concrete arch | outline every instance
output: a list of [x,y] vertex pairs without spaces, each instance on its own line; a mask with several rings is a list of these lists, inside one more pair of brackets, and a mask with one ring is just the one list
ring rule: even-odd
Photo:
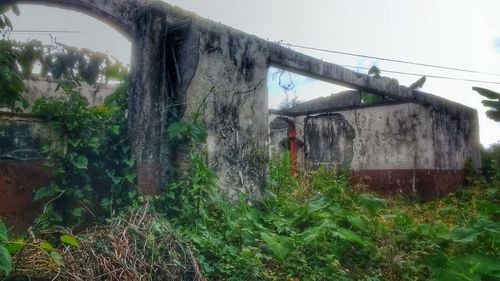
[[[169,124],[180,119],[193,110],[190,105],[204,101],[207,109],[204,117],[208,132],[207,147],[209,164],[218,174],[221,187],[227,190],[230,196],[242,191],[257,194],[265,185],[266,178],[267,128],[267,88],[263,87],[267,78],[267,70],[270,65],[318,79],[401,100],[427,104],[436,99],[411,88],[400,86],[397,80],[384,77],[380,79],[357,73],[337,65],[319,60],[215,22],[201,18],[192,13],[158,0],[1,0],[2,3],[39,4],[77,10],[106,22],[120,31],[132,41],[131,72],[129,93],[128,132],[131,148],[137,163],[137,177],[139,188],[145,194],[157,193],[168,181],[175,157],[175,146],[165,135]],[[214,89],[214,94],[207,98],[202,95],[209,89]]]
[[137,1],[123,0],[110,0],[106,1],[92,0],[5,0],[7,4],[11,3],[22,4],[33,4],[68,9],[74,10],[85,14],[91,16],[108,24],[123,34],[126,38],[130,39],[132,34],[132,26],[131,16],[138,5]]
[[138,184],[141,191],[147,194],[157,193],[168,180],[171,168],[171,147],[166,137],[166,129],[169,123],[181,117],[183,112],[183,106],[176,106],[183,103],[186,89],[194,74],[198,61],[198,33],[193,32],[192,20],[188,13],[173,11],[173,7],[163,2],[146,0],[3,0],[4,4],[33,4],[75,10],[107,23],[131,41],[132,45],[128,119],[129,139],[133,154],[137,162]]

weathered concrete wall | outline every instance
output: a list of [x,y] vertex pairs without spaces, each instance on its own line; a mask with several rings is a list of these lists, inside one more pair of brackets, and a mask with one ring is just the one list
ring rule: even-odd
[[474,167],[479,168],[481,163],[480,156],[479,124],[476,110],[465,108],[450,103],[448,104],[434,105],[430,107],[430,113],[433,121],[432,132],[435,160],[435,169],[462,169],[465,161],[471,160]]
[[[26,92],[22,95],[28,102],[31,105],[38,99],[42,97],[55,97],[63,95],[62,91],[55,92],[58,85],[56,81],[50,79],[40,78],[35,76],[28,80],[23,80],[26,87]],[[95,87],[89,85],[84,82],[82,82],[80,87],[77,88],[78,93],[86,98],[90,105],[93,106],[103,104],[106,97],[112,94],[115,90],[116,86],[112,84],[102,85]],[[29,113],[30,109],[24,111]]]
[[204,121],[208,130],[207,148],[210,167],[216,171],[219,178],[220,185],[231,198],[238,192],[242,192],[258,195],[265,184],[268,154],[267,140],[268,134],[267,114],[261,114],[267,111],[267,59],[262,50],[262,45],[252,37],[245,34],[235,36],[230,28],[219,28],[215,29],[210,25],[206,25],[200,35],[200,55],[196,72],[186,92],[186,110],[183,118],[190,118],[193,113],[202,108],[204,113]]
[[356,136],[353,143],[353,159],[350,168],[354,170],[379,169],[409,169],[432,168],[434,159],[432,141],[431,127],[433,122],[427,108],[421,105],[405,103],[405,104],[379,106],[340,112],[354,129]]
[[111,24],[132,41],[131,85],[129,92],[128,131],[132,152],[136,160],[139,189],[144,193],[158,193],[171,177],[173,170],[172,159],[177,159],[178,143],[172,143],[165,135],[168,125],[182,118],[188,118],[211,88],[214,94],[206,98],[205,120],[209,133],[207,148],[211,167],[217,171],[222,188],[230,195],[240,191],[256,194],[264,185],[267,157],[267,91],[265,81],[268,67],[272,65],[304,74],[311,77],[346,86],[355,89],[422,104],[429,104],[433,102],[427,94],[399,85],[397,80],[390,78],[376,78],[357,73],[337,65],[322,61],[220,24],[204,19],[177,7],[173,7],[161,1],[143,0],[4,0],[4,3],[35,3],[79,10]]
[[48,184],[49,180],[48,174],[43,165],[43,158],[40,152],[44,144],[54,143],[56,137],[43,122],[28,114],[0,113],[0,217],[5,220],[7,225],[15,227],[15,231],[20,230],[24,230],[29,226],[40,211],[40,205],[32,202],[35,189]]
[[480,147],[478,135],[477,111],[451,102],[442,102],[426,106],[417,104],[405,103],[358,107],[347,110],[343,110],[309,116],[295,116],[297,134],[305,140],[304,150],[299,152],[299,163],[306,167],[334,164],[351,171],[353,182],[366,184],[372,189],[385,194],[399,194],[409,195],[413,194],[425,199],[443,195],[457,188],[463,183],[465,162],[471,160],[477,169],[480,164]]
[[354,151],[353,146],[354,140],[356,136],[353,128],[342,114],[336,113],[310,117],[306,117],[304,121],[304,125],[305,152],[308,161],[315,166],[329,164],[335,164],[344,169],[349,169],[353,160]]

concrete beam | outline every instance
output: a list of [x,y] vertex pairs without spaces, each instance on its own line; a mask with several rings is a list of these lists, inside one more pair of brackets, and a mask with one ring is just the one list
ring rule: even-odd
[[276,43],[272,43],[268,42],[269,54],[269,61],[270,65],[306,76],[327,82],[332,83],[362,91],[366,91],[375,94],[382,95],[401,100],[410,101],[421,103],[416,99],[415,93],[410,89],[404,86],[400,86],[398,80],[386,77],[378,78],[371,77],[365,74],[357,73],[341,66],[320,60],[284,47]]

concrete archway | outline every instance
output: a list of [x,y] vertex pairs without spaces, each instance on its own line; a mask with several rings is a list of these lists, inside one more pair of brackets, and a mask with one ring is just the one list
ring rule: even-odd
[[[138,184],[141,191],[147,194],[157,193],[167,183],[177,151],[174,144],[170,144],[165,131],[170,122],[189,116],[202,102],[206,105],[203,114],[208,133],[206,148],[210,167],[217,172],[220,187],[231,197],[239,192],[258,194],[265,185],[266,179],[268,147],[267,96],[266,80],[268,66],[274,66],[328,82],[339,84],[351,88],[398,99],[426,104],[433,102],[433,98],[410,88],[400,86],[397,80],[384,77],[378,79],[354,72],[340,66],[313,58],[257,37],[199,17],[194,14],[160,1],[146,0],[5,0],[1,3],[23,3],[47,5],[77,10],[106,22],[124,34],[132,43],[132,53],[128,121],[130,144],[137,163]],[[213,95],[206,96],[208,89],[213,89]]]
[[187,85],[192,78],[198,59],[198,52],[186,53],[186,45],[197,43],[197,36],[186,36],[191,26],[191,21],[188,17],[169,14],[169,6],[163,3],[144,0],[9,0],[5,3],[28,4],[35,4],[75,10],[98,19],[110,25],[132,42],[131,67],[128,120],[130,143],[134,156],[137,162],[138,184],[141,192],[145,194],[155,194],[167,182],[171,168],[171,149],[166,136],[166,130],[168,123],[182,116],[181,107],[171,105],[182,104]]

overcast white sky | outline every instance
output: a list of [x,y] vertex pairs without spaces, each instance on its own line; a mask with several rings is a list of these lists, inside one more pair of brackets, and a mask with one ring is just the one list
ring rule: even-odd
[[[406,0],[380,0],[376,1],[364,0],[312,0],[308,1],[288,0],[169,0],[170,4],[177,5],[200,15],[272,41],[283,41],[288,43],[396,59],[499,74],[499,76],[467,73],[401,64],[307,50],[297,50],[333,63],[366,67],[376,64],[382,71],[382,75],[396,78],[404,85],[409,85],[420,77],[385,73],[383,69],[417,73],[500,82],[500,0]],[[62,43],[108,52],[123,62],[130,62],[130,42],[104,23],[76,12],[38,6],[22,5],[20,17],[11,16],[16,30],[75,30],[81,33],[52,33]],[[480,121],[481,142],[485,145],[500,141],[500,125],[484,117],[485,108],[481,104],[481,97],[471,90],[472,86],[480,86],[500,91],[500,84],[487,84],[428,78],[423,90],[478,109]],[[336,92],[341,88],[322,83],[317,83],[305,77],[292,77],[297,86],[295,91],[301,101]],[[276,107],[284,96],[278,88],[275,81],[270,81],[270,107]],[[10,37],[17,40],[36,39],[51,42],[48,34],[14,34]]]

